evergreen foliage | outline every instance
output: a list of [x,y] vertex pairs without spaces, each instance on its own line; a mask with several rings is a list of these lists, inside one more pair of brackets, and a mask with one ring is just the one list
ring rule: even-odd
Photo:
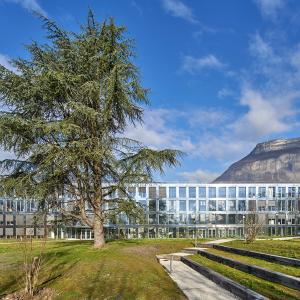
[[[179,151],[167,149],[159,151],[146,148],[140,142],[125,137],[127,125],[142,122],[143,107],[149,103],[147,96],[148,90],[141,86],[139,71],[132,61],[134,54],[133,41],[125,37],[125,28],[116,25],[113,19],[98,24],[91,10],[89,11],[87,21],[79,33],[68,32],[61,28],[54,22],[40,15],[47,33],[48,43],[41,45],[35,42],[26,47],[30,54],[29,60],[21,58],[11,61],[18,71],[13,72],[0,65],[0,102],[4,108],[0,114],[0,144],[5,150],[13,152],[16,158],[1,161],[2,175],[1,184],[8,195],[34,198],[52,205],[59,205],[63,213],[79,220],[94,229],[95,247],[100,247],[104,244],[103,225],[106,219],[121,213],[132,214],[136,217],[141,214],[142,209],[136,206],[126,195],[126,185],[151,181],[153,172],[163,172],[164,166],[174,166],[178,164]],[[61,202],[63,193],[71,196],[67,206]],[[113,197],[115,190],[122,191],[125,197]],[[107,197],[111,197],[109,209],[104,205]],[[87,206],[94,212],[92,217],[86,214]]]

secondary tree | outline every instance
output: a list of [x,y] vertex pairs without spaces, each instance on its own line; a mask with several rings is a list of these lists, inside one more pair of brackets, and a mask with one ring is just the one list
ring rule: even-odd
[[[163,172],[164,167],[178,164],[179,151],[167,149],[158,151],[147,148],[137,141],[126,138],[126,128],[130,123],[135,125],[142,121],[144,105],[148,104],[147,90],[141,86],[139,72],[133,61],[134,49],[132,41],[126,37],[125,28],[116,25],[112,19],[99,24],[90,10],[86,23],[78,33],[68,32],[49,19],[41,17],[47,33],[47,43],[42,45],[35,42],[27,46],[30,55],[28,59],[21,58],[11,61],[17,71],[13,72],[0,65],[0,99],[3,109],[0,115],[0,145],[6,150],[15,153],[15,159],[2,160],[1,164],[3,175],[0,183],[7,195],[29,197],[51,205],[58,204],[62,213],[78,220],[92,228],[94,232],[94,247],[101,248],[104,244],[104,224],[106,219],[121,213],[140,215],[140,209],[126,195],[126,186],[150,181],[154,172]],[[93,215],[87,215],[86,208],[92,209]]]

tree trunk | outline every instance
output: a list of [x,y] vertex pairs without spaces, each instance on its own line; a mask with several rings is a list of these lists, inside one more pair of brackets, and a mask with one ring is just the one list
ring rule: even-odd
[[93,225],[94,235],[94,248],[102,248],[105,244],[104,232],[104,228],[103,223],[99,217],[95,215],[94,226]]

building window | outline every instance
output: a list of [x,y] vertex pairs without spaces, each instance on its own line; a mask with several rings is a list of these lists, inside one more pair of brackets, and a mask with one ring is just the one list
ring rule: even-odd
[[278,205],[277,203],[278,207],[278,210],[281,211],[285,211],[286,207],[285,202],[285,200],[278,200]]
[[156,211],[156,200],[149,200],[149,211]]
[[204,214],[200,214],[199,217],[199,224],[205,224],[206,222],[206,215]]
[[128,190],[128,194],[130,198],[134,198],[136,193],[135,189],[136,191],[135,187],[129,187]]
[[149,187],[149,191],[148,189],[149,194],[149,198],[154,199],[158,198],[157,197],[156,192],[156,187]]
[[11,212],[14,211],[14,201],[12,200],[7,200],[6,203],[6,210],[7,212]]
[[226,224],[226,215],[224,214],[217,214],[216,217],[216,223],[219,224]]
[[206,201],[204,200],[199,200],[199,211],[206,211]]
[[196,187],[189,187],[189,198],[196,198]]
[[180,200],[179,203],[179,210],[182,211],[186,211],[186,200]]
[[266,187],[259,187],[258,197],[261,198],[265,198],[266,196]]
[[174,200],[170,200],[168,201],[169,205],[169,211],[174,212],[176,211],[176,201]]
[[149,224],[156,224],[156,223],[157,217],[156,219],[156,214],[149,214]]
[[199,187],[199,198],[206,198],[206,188],[204,187]]
[[195,212],[196,210],[196,200],[189,200],[189,211],[191,211]]
[[218,200],[218,211],[225,211],[226,209],[226,201],[224,200]]
[[139,197],[142,198],[146,198],[146,187],[139,187],[138,189]]
[[251,198],[257,197],[256,196],[256,187],[249,187],[248,190],[248,197]]
[[166,198],[166,187],[159,187],[159,198]]
[[246,187],[239,187],[238,190],[238,197],[242,198],[246,198]]
[[174,214],[170,214],[169,217],[169,224],[178,224],[178,221],[175,215]]
[[159,224],[167,224],[167,215],[165,214],[159,214]]
[[17,201],[16,202],[16,210],[19,212],[24,212],[25,208],[24,207],[24,201],[23,200],[19,200]]
[[218,197],[221,198],[226,198],[226,187],[219,187],[218,190]]
[[228,197],[231,198],[236,198],[236,187],[229,187],[228,190],[228,195],[229,193]]
[[159,200],[159,211],[166,211],[166,200]]
[[186,187],[179,187],[179,197],[184,198],[186,198]]
[[209,187],[209,197],[212,198],[216,198],[216,187]]
[[258,211],[265,211],[266,209],[266,200],[259,200],[257,206],[258,204]]
[[296,193],[296,188],[294,187],[288,187],[288,197],[294,198]]
[[246,211],[246,200],[238,200],[238,210],[241,211]]
[[208,205],[209,211],[216,211],[216,200],[209,200]]
[[278,187],[278,198],[285,198],[286,196],[286,188],[284,187]]
[[176,187],[169,187],[169,198],[176,198]]
[[[231,211],[235,211],[236,209],[236,200],[229,200],[227,201],[228,205],[228,210]],[[244,201],[246,200],[241,200]]]
[[275,198],[276,194],[276,188],[274,187],[269,187],[268,190],[268,197],[271,198]]
[[188,217],[188,224],[196,224],[196,215],[194,214],[189,214]]
[[179,214],[179,224],[186,224],[186,219],[187,215],[185,214]]
[[4,208],[4,201],[2,200],[0,200],[0,212],[3,212]]

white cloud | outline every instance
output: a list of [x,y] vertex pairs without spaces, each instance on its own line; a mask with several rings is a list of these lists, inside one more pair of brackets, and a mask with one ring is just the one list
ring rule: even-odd
[[194,74],[200,71],[205,68],[210,69],[221,69],[225,66],[215,55],[209,54],[209,55],[202,57],[197,58],[195,57],[189,56],[185,56],[183,59],[182,70],[187,72],[191,74]]
[[172,124],[176,122],[177,119],[184,116],[184,113],[175,110],[159,109],[154,109],[150,110],[146,110],[144,113],[144,124],[138,124],[135,126],[132,125],[127,128],[126,135],[128,137],[139,141],[146,145],[156,149],[169,148],[182,150],[188,152],[193,151],[194,145],[191,141],[189,135],[186,135],[186,132],[177,128],[176,125],[172,126]]
[[[293,128],[293,122],[291,121],[287,122],[287,118],[291,117],[295,112],[290,107],[291,100],[294,96],[290,95],[284,95],[283,98],[279,98],[272,94],[270,99],[266,97],[260,92],[250,88],[245,88],[242,92],[240,104],[248,107],[248,111],[232,125],[237,136],[242,137],[246,136],[254,140],[264,136],[286,132]],[[286,99],[285,103],[282,103],[282,99]]]
[[37,0],[4,0],[7,2],[15,3],[20,5],[27,10],[31,12],[37,12],[45,16],[47,16],[47,12],[40,6]]
[[0,53],[0,65],[4,66],[7,69],[13,72],[17,73],[17,69],[13,66],[12,65],[10,62],[10,58],[6,55]]
[[249,48],[253,56],[257,56],[258,58],[265,59],[269,59],[274,57],[274,55],[272,47],[257,33],[251,39]]
[[223,109],[219,108],[207,107],[209,108],[198,109],[191,111],[186,117],[188,122],[192,128],[199,128],[204,129],[212,127],[216,127],[229,121],[231,117],[231,114],[227,111]]
[[135,9],[136,9],[139,14],[139,15],[143,15],[143,11],[141,7],[142,6],[139,6],[135,0],[131,0],[130,5]]
[[221,88],[223,89],[220,89],[217,93],[218,98],[223,99],[221,98],[226,98],[234,96],[234,92],[230,89],[226,88]]
[[210,172],[212,171],[198,169],[198,170],[193,171],[189,172],[182,172],[178,175],[181,176],[185,180],[189,182],[197,183],[198,182],[205,183],[209,183],[211,182],[219,176],[221,174],[214,172]]
[[277,18],[278,14],[279,11],[283,8],[285,4],[284,0],[255,0],[255,2],[260,10],[261,13],[264,18],[275,20]]
[[167,13],[168,13],[175,17],[181,18],[191,23],[198,23],[198,22],[193,13],[191,8],[189,7],[181,1],[179,0],[162,0],[163,6]]

